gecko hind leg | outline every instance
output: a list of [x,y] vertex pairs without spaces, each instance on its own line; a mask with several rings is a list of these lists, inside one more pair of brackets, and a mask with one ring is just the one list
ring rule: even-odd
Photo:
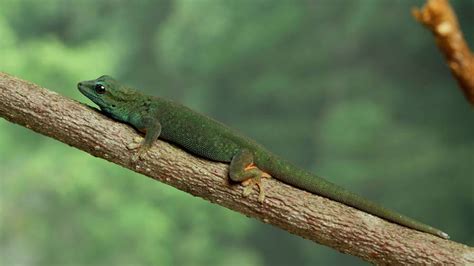
[[259,196],[258,198],[259,202],[263,202],[265,197],[265,193],[263,188],[261,184],[261,178],[270,178],[269,174],[262,171],[254,164],[253,159],[253,153],[246,149],[244,149],[235,154],[230,164],[229,174],[231,181],[239,182],[246,187],[243,189],[243,196],[248,196],[256,185],[259,190]]

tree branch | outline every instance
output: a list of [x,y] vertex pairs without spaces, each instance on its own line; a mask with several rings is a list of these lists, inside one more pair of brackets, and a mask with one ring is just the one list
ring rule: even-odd
[[413,16],[421,23],[431,30],[435,37],[437,45],[446,58],[449,67],[469,102],[474,105],[474,56],[471,52],[466,42],[463,37],[457,18],[452,8],[447,0],[428,0],[425,6],[421,9],[413,8]]
[[227,175],[227,165],[208,161],[195,157],[163,141],[158,141],[144,159],[136,164],[131,163],[132,152],[125,148],[137,134],[130,126],[111,120],[90,107],[64,97],[33,84],[0,72],[0,116],[10,121],[24,126],[44,135],[51,137],[96,156],[140,173],[194,195],[281,228],[295,234],[371,262],[382,264],[465,264],[474,263],[474,248],[406,228],[389,222],[347,206],[287,185],[273,179],[263,181],[268,194],[264,204],[258,203],[256,191],[248,198],[242,197],[242,186],[229,183]]

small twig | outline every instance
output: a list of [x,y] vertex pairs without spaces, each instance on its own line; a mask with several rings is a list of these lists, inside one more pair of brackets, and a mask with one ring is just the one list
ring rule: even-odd
[[447,0],[428,0],[425,6],[420,9],[414,8],[412,13],[417,20],[431,30],[435,37],[437,45],[446,58],[447,63],[469,102],[474,105],[474,57],[463,37],[456,15]]
[[39,133],[56,139],[89,153],[153,178],[187,192],[246,215],[276,226],[295,234],[371,262],[382,264],[474,264],[474,248],[394,224],[347,206],[284,184],[276,180],[263,180],[267,191],[264,204],[258,202],[256,191],[247,198],[242,197],[242,186],[228,183],[227,165],[208,161],[195,157],[162,141],[158,141],[146,156],[136,164],[131,162],[133,151],[127,150],[127,145],[137,136],[135,131],[128,126],[110,119],[91,108],[30,83],[0,72],[0,116],[14,123],[22,125]]

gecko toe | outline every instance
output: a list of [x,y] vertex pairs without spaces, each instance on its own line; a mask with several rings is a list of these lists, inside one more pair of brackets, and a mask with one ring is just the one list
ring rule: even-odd
[[149,147],[143,145],[139,147],[136,153],[133,154],[131,160],[133,161],[131,162],[136,162],[141,159],[144,159],[145,157],[145,155],[149,149]]
[[131,150],[135,150],[139,148],[140,146],[140,144],[138,143],[132,142],[134,143],[130,143],[127,145],[127,149]]
[[268,179],[272,177],[271,175],[265,172],[262,172],[262,178],[268,178]]
[[131,160],[131,161],[135,163],[136,162],[139,160],[139,155],[135,153],[135,154],[132,155]]
[[253,185],[247,185],[249,186],[245,186],[243,190],[242,194],[244,197],[248,197],[251,193],[253,189]]
[[[258,177],[254,178],[248,179],[240,183],[244,186],[244,188],[242,194],[244,197],[248,197],[252,192],[254,187],[258,187],[257,188],[259,192],[258,201],[261,203],[263,203],[265,198],[265,194],[263,186],[262,187],[261,177]],[[262,176],[263,178],[263,173]]]
[[131,150],[135,150],[140,148],[143,142],[143,138],[139,136],[135,137],[134,137],[132,142],[128,144],[127,145],[127,149]]

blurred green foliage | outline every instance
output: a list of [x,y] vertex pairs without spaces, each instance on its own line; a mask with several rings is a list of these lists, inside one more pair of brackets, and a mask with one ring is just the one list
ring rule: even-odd
[[[174,99],[226,123],[253,137],[275,152],[331,180],[382,204],[444,230],[457,241],[474,246],[474,170],[474,115],[450,74],[429,33],[413,20],[409,8],[422,5],[422,1],[360,1],[221,0],[134,1],[0,0],[0,69],[78,100],[89,103],[75,88],[76,81],[95,78],[106,73],[149,93]],[[191,196],[2,120],[0,125],[0,265],[324,265],[359,264],[363,262]],[[473,0],[453,1],[469,43],[474,43]]]

